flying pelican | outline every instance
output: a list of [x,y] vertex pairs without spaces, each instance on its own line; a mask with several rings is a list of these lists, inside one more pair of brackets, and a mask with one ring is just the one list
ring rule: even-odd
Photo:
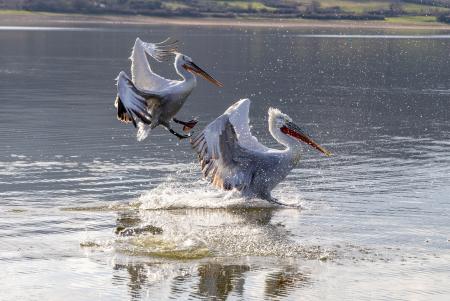
[[298,126],[293,123],[291,118],[277,109],[270,108],[268,112],[269,118],[269,131],[276,140],[285,147],[283,150],[273,149],[267,147],[262,144],[251,134],[249,124],[249,115],[250,99],[242,99],[227,109],[225,113],[206,126],[206,128],[191,139],[191,144],[198,155],[204,177],[209,179],[216,186],[225,190],[237,189],[245,197],[257,197],[279,205],[284,205],[271,196],[271,192],[277,184],[281,182],[298,163],[300,159],[301,149],[299,141],[306,143],[328,156],[332,155],[302,131]]
[[[190,135],[180,134],[173,130],[170,124],[171,120],[184,126],[183,130],[187,132],[194,127],[197,122],[195,119],[187,122],[174,118],[196,85],[196,78],[194,74],[200,75],[217,86],[222,87],[222,83],[216,80],[194,63],[191,58],[177,51],[177,41],[166,40],[159,43],[147,43],[137,38],[130,58],[132,62],[131,70],[132,78],[130,79],[126,73],[121,71],[117,78],[117,95],[115,103],[117,110],[117,118],[121,121],[127,123],[132,122],[134,126],[138,128],[137,139],[140,141],[146,138],[149,132],[160,124],[180,139],[190,137]],[[147,54],[159,62],[169,59],[171,56],[175,56],[174,65],[176,71],[183,80],[169,80],[153,72],[147,59]]]

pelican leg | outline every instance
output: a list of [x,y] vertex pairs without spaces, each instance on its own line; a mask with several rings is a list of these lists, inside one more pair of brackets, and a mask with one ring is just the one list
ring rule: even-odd
[[186,135],[178,133],[172,129],[169,122],[165,121],[164,121],[160,123],[160,124],[173,135],[177,136],[177,138],[181,140],[181,139],[185,139],[191,137],[191,134]]
[[174,118],[172,120],[176,123],[183,125],[183,130],[184,132],[188,132],[193,129],[198,122],[199,121],[195,118],[191,120],[186,122],[187,121],[182,121],[178,119]]
[[185,139],[191,137],[191,134],[186,135],[182,134],[179,133],[175,131],[171,128],[170,124],[166,123],[160,125],[164,126],[163,127],[167,129],[170,133],[174,135],[181,140],[181,139]]
[[171,133],[181,140],[181,139],[185,139],[191,137],[191,134],[186,135],[182,134],[179,133],[175,131],[172,128],[168,128],[169,132]]
[[288,204],[280,203],[278,199],[271,197],[267,199],[267,201],[273,204],[275,204],[279,206],[293,208],[296,207]]

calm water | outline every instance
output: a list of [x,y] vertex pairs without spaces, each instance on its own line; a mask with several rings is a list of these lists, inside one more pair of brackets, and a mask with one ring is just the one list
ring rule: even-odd
[[[168,299],[291,300],[450,300],[450,36],[448,32],[402,32],[246,29],[248,30],[186,27],[121,27],[100,28],[0,28],[0,300],[164,300]],[[137,143],[134,128],[116,122],[113,104],[115,93],[114,79],[120,70],[130,71],[128,57],[136,35],[151,42],[171,36],[183,41],[182,50],[226,85],[221,90],[201,80],[180,114],[180,118],[201,117],[200,128],[220,114],[238,98],[252,98],[251,114],[253,130],[263,143],[276,147],[267,130],[267,108],[274,106],[287,113],[336,155],[329,158],[305,147],[302,164],[273,192],[281,201],[300,205],[302,209],[263,208],[266,203],[255,201],[248,204],[234,195],[220,192],[201,181],[195,156],[186,141],[180,142],[159,128],[145,142]],[[164,75],[174,77],[170,67],[159,64],[155,68]]]

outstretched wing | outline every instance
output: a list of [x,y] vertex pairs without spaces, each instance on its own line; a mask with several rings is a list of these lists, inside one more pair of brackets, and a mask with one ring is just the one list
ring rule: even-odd
[[117,118],[121,121],[127,123],[132,122],[135,127],[137,127],[137,122],[140,121],[147,124],[151,124],[151,116],[148,111],[147,106],[146,98],[142,95],[145,95],[135,87],[133,83],[123,70],[117,78],[117,90],[118,94],[115,105],[117,109]]
[[135,85],[140,89],[155,91],[161,91],[171,84],[173,81],[165,78],[153,72],[147,58],[147,54],[154,58],[156,61],[161,62],[173,56],[174,51],[177,49],[177,41],[170,41],[170,39],[166,39],[165,41],[158,43],[150,43],[144,42],[137,37],[130,58],[132,62],[131,68],[132,80]]
[[[240,191],[245,191],[251,184],[261,158],[261,150],[268,149],[259,143],[251,134],[248,124],[248,111],[250,102],[248,99],[244,99],[231,106],[225,113],[212,122],[201,132],[191,140],[191,144],[198,154],[202,170],[204,177],[209,178],[214,185],[226,190],[236,189]],[[255,149],[247,148],[253,145]],[[251,142],[246,140],[251,138]]]
[[243,147],[247,149],[259,152],[265,152],[270,149],[259,142],[257,138],[252,135],[249,124],[249,119],[250,99],[241,99],[227,109],[223,115],[228,115],[228,118],[235,130],[238,138],[239,144]]

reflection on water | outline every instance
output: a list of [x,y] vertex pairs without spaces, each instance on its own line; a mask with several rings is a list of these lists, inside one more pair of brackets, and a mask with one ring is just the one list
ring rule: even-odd
[[309,281],[309,278],[307,274],[297,271],[295,267],[289,267],[282,271],[272,273],[267,276],[265,292],[266,296],[271,298],[283,296],[288,296],[292,288],[301,286],[308,285]]
[[[190,296],[203,299],[225,300],[230,297],[235,298],[241,298],[248,294],[245,290],[252,290],[264,288],[264,297],[271,299],[288,296],[291,291],[295,288],[310,285],[310,280],[308,272],[299,271],[296,267],[285,266],[274,268],[274,271],[265,275],[256,282],[249,284],[245,280],[255,280],[246,276],[252,270],[249,265],[229,264],[222,264],[214,262],[195,263],[195,269],[189,272],[180,268],[179,275],[173,276],[166,280],[170,282],[170,292],[173,298],[181,297],[186,290],[187,287],[191,286]],[[149,296],[150,287],[156,283],[150,280],[155,269],[149,264],[140,263],[136,264],[117,264],[113,267],[115,271],[125,271],[128,275],[126,279],[129,290],[130,300],[140,300]],[[116,276],[113,281],[120,283],[123,280],[124,276]]]
[[[450,76],[450,39],[446,31],[427,32],[368,30],[283,29],[253,28],[246,29],[111,25],[106,28],[0,28],[0,240],[1,298],[8,300],[140,300],[196,299],[261,300],[267,299],[346,300],[402,299],[411,300],[447,300],[449,295],[450,205],[450,118],[449,114]],[[275,143],[267,132],[267,109],[272,105],[286,112],[336,155],[326,159],[305,147],[301,164],[274,190],[274,197],[299,209],[279,209],[259,200],[244,201],[236,194],[218,191],[202,180],[195,156],[187,142],[179,141],[158,128],[144,144],[136,142],[133,127],[117,123],[112,103],[115,95],[114,79],[119,70],[128,70],[130,48],[136,36],[156,42],[170,36],[183,40],[182,50],[224,82],[226,88],[218,89],[201,80],[180,114],[180,119],[200,116],[199,129],[240,97],[252,98],[251,120],[252,130],[262,143],[274,147]],[[165,76],[173,78],[170,65],[156,64],[155,69]]]
[[248,266],[212,264],[208,264],[200,265],[198,269],[199,280],[198,289],[198,295],[205,297],[214,297],[220,300],[224,300],[234,288],[239,295],[242,295],[243,287],[244,283],[243,274],[249,270]]
[[[276,210],[269,208],[239,208],[218,210],[206,209],[150,210],[117,211],[116,239],[112,246],[117,254],[125,254],[135,259],[131,260],[121,257],[115,259],[120,261],[115,263],[113,269],[122,273],[114,273],[113,284],[120,285],[126,283],[132,300],[138,300],[152,295],[151,291],[160,285],[162,281],[167,282],[172,298],[180,298],[187,293],[191,296],[224,300],[230,296],[242,298],[256,288],[261,289],[265,297],[272,298],[287,296],[292,290],[310,284],[309,270],[291,263],[297,259],[306,258],[310,259],[314,256],[323,260],[325,251],[300,245],[289,239],[282,223],[272,224],[271,219]],[[273,265],[268,271],[259,263],[238,259],[244,256],[260,256],[266,254],[271,249],[270,256],[283,257],[288,253],[289,260],[281,265]],[[83,242],[83,246],[92,248],[93,254],[111,247],[110,242]],[[199,245],[208,251],[199,257]],[[140,248],[136,248],[136,241],[145,242]],[[251,242],[244,235],[254,236]],[[334,258],[328,253],[326,260]],[[177,260],[177,264],[171,264],[170,260]],[[129,276],[123,276],[124,270]]]
[[[130,297],[130,300],[141,300],[141,292],[147,284],[147,275],[146,270],[144,264],[128,265],[121,264],[117,264],[112,268],[115,270],[125,270],[128,274],[128,279],[127,279]],[[120,282],[122,277],[117,277],[118,278],[116,281]]]

